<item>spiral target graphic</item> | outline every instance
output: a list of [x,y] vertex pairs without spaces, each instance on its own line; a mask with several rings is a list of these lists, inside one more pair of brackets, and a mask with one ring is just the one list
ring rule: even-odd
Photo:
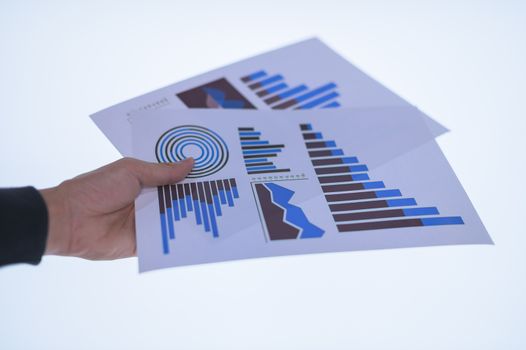
[[195,161],[194,167],[191,172],[187,175],[187,178],[197,178],[207,176],[216,173],[225,166],[228,160],[229,154],[227,146],[225,142],[216,132],[204,127],[193,125],[186,125],[173,128],[165,132],[158,140],[156,146],[156,157],[159,163],[180,161],[192,156]]

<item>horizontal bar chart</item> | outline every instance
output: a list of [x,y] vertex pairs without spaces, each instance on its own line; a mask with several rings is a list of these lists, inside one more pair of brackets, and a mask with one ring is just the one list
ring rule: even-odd
[[336,108],[340,107],[340,103],[336,99],[341,95],[336,91],[337,87],[336,83],[331,82],[312,88],[305,84],[290,84],[282,74],[269,74],[264,70],[259,70],[242,77],[241,81],[261,99],[267,105],[274,109],[302,109],[325,108]]
[[205,232],[210,232],[213,237],[219,237],[219,229],[217,219],[223,215],[222,204],[230,207],[234,207],[234,199],[240,198],[235,178],[227,179],[180,184],[167,185],[158,187],[158,199],[161,225],[162,243],[162,249],[164,254],[170,254],[169,242],[176,239],[175,223],[187,218],[192,213],[195,219],[195,224],[203,226]]
[[346,156],[335,140],[325,139],[323,133],[314,130],[311,124],[300,124],[300,129],[313,167],[336,225],[339,232],[346,232],[398,228],[450,225],[458,225],[465,224],[460,216],[441,216],[437,207],[420,207],[414,198],[405,198],[399,189],[389,189],[384,182],[371,180],[368,174],[369,170],[366,164],[361,164],[356,156]]
[[[252,127],[239,127],[238,130],[242,152],[246,169],[248,174],[252,175],[270,173],[291,172],[289,168],[278,168],[274,163],[275,158],[280,154],[285,147],[285,145],[272,143],[268,140],[261,140],[261,132],[257,131]],[[252,139],[247,140],[247,136]]]

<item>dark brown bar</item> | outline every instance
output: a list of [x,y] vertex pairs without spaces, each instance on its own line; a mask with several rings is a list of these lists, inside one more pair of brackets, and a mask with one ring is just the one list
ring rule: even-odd
[[219,190],[222,191],[220,190],[224,190],[223,181],[221,180],[216,180],[217,185]]
[[322,184],[328,183],[332,183],[345,182],[354,181],[352,175],[348,174],[346,175],[332,176],[318,177],[319,182]]
[[252,127],[238,127],[238,131],[254,131],[254,128]]
[[332,151],[330,150],[320,150],[316,151],[309,151],[309,155],[311,158],[322,157],[332,156]]
[[237,187],[237,184],[235,178],[231,178],[229,179],[231,187]]
[[204,182],[203,183],[204,189],[205,191],[207,204],[213,204],[212,191],[211,192],[210,182],[208,181]]
[[422,226],[422,223],[420,219],[401,219],[403,220],[382,221],[362,223],[347,224],[337,225],[339,232],[345,232],[365,230],[383,229],[392,228],[409,227],[413,227]]
[[244,150],[261,149],[272,149],[279,148],[283,148],[286,146],[283,144],[278,144],[274,145],[262,145],[246,146],[242,146],[243,151]]
[[246,159],[255,158],[262,158],[275,157],[278,155],[274,153],[272,154],[259,154],[245,155],[242,157]]
[[257,91],[257,96],[259,97],[263,97],[269,94],[270,93],[266,90],[262,90],[258,92]]
[[248,170],[249,169],[252,167],[259,166],[269,165],[273,165],[273,162],[262,162],[260,163],[251,163],[245,164]]
[[165,213],[165,209],[164,198],[163,188],[162,186],[158,186],[158,193],[159,209],[161,214]]
[[246,136],[244,137],[240,137],[240,140],[243,141],[255,140],[259,140],[259,136],[249,136],[251,137]]
[[309,150],[311,148],[322,148],[326,147],[326,142],[324,141],[319,141],[315,142],[308,142],[307,141],[306,146]]
[[203,184],[202,182],[198,182],[197,184],[199,197],[199,201],[201,202],[205,202],[206,200],[205,194],[204,191]]
[[383,218],[398,217],[405,217],[403,209],[390,209],[388,210],[371,211],[363,212],[349,213],[337,214],[333,215],[334,220],[339,222],[342,221],[346,221],[363,220]]
[[327,195],[325,196],[327,201],[330,202],[340,201],[355,200],[368,199],[377,198],[376,195],[375,191],[366,191],[368,192],[363,192],[347,193],[339,194]]
[[290,169],[276,169],[266,170],[250,171],[250,169],[248,169],[248,174],[257,174],[268,173],[285,172],[290,172]]
[[361,183],[349,183],[351,184],[346,184],[330,185],[322,186],[322,189],[324,193],[336,192],[349,191],[363,190],[364,188],[363,184]]
[[177,184],[178,196],[179,199],[183,199],[184,200],[185,198],[184,189],[182,184]]
[[316,136],[317,133],[315,132],[311,132],[309,133],[303,133],[303,136],[304,140],[310,140],[318,138]]
[[316,174],[320,175],[327,174],[346,173],[350,172],[350,171],[348,166],[344,166],[340,167],[336,167],[320,168],[315,168],[315,170]]
[[171,208],[172,206],[172,202],[170,196],[170,187],[169,185],[165,185],[164,188],[165,200],[165,204],[166,208]]
[[383,200],[377,200],[373,201],[366,201],[354,203],[348,203],[330,204],[329,207],[332,212],[345,211],[361,210],[365,209],[382,208],[388,207],[387,201]]
[[343,162],[341,158],[328,158],[324,159],[318,159],[312,160],[313,167],[314,166],[333,165],[342,164],[343,164]]
[[249,88],[253,90],[258,88],[261,87],[261,83],[260,82],[256,82],[258,83],[255,83],[248,85]]
[[311,129],[311,125],[309,124],[300,124],[300,129],[303,131],[310,131]]
[[263,101],[267,104],[271,104],[281,100],[281,97],[279,95],[275,95],[275,96],[269,98]]
[[292,106],[296,105],[298,102],[297,103],[296,99],[292,99],[290,100],[289,100],[273,107],[271,108],[276,109],[285,109]]

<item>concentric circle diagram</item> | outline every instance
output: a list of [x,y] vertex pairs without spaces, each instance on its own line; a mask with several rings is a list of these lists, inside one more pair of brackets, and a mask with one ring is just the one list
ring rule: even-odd
[[156,156],[159,163],[180,161],[192,156],[195,161],[194,168],[187,176],[187,178],[197,178],[211,175],[222,169],[226,164],[228,160],[229,154],[227,146],[225,142],[216,132],[204,127],[193,125],[186,125],[173,128],[165,132],[158,140],[156,146]]

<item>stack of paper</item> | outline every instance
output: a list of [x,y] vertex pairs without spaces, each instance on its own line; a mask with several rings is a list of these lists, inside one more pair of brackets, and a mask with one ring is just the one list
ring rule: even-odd
[[491,240],[466,194],[434,139],[448,130],[362,72],[317,39],[311,39],[230,65],[127,101],[92,115],[93,120],[123,155],[158,162],[175,162],[191,156],[196,159],[195,167],[183,182],[145,190],[136,201],[136,226],[140,271],[166,267],[258,257],[310,253],[455,244],[492,244]]

